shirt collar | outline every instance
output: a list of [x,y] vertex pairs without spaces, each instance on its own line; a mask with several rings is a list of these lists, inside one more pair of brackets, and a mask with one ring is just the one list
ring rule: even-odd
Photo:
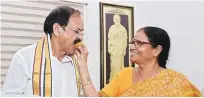
[[47,32],[48,44],[49,49],[50,53],[49,51],[51,58],[53,56],[52,51],[50,38],[50,34],[48,33]]
[[[51,43],[50,38],[50,34],[47,34],[48,40],[48,44],[50,53],[50,57],[54,57],[52,53]],[[62,63],[72,62],[73,64],[73,61],[71,57],[69,56],[65,56],[62,60],[61,64]]]

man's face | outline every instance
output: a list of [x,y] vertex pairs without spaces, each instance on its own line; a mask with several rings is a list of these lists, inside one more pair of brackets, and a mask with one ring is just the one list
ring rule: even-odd
[[74,46],[74,42],[76,39],[80,39],[82,42],[83,38],[83,21],[80,15],[76,16],[71,16],[68,23],[66,27],[63,28],[65,29],[63,33],[60,33],[59,40],[58,38],[60,46],[62,51],[64,51],[66,55],[73,55],[76,48]]
[[116,24],[120,24],[120,16],[118,15],[114,15],[113,18],[114,23]]

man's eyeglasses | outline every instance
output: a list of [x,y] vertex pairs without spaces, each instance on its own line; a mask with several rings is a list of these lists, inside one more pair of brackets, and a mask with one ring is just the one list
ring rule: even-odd
[[151,43],[138,40],[134,39],[130,42],[128,43],[130,44],[134,44],[135,47],[138,48],[142,47],[144,44],[150,44],[151,46]]
[[[79,33],[84,31],[84,29],[78,29],[76,30],[68,26],[67,25],[68,28],[78,34],[81,34]],[[62,26],[65,31],[66,26]]]
[[83,31],[83,29],[79,29],[75,30],[76,29],[70,28],[68,25],[68,28],[78,34],[81,34],[79,33]]

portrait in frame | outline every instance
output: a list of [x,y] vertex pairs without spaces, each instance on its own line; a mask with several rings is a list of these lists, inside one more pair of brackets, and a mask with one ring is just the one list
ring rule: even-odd
[[133,65],[129,60],[130,56],[129,48],[129,44],[128,43],[130,42],[134,35],[134,17],[133,19],[134,13],[134,7],[128,6],[120,5],[105,3],[100,2],[100,58],[101,56],[100,65],[100,87],[101,89],[113,79],[117,73],[121,71],[123,68],[128,67],[134,67],[134,63]]

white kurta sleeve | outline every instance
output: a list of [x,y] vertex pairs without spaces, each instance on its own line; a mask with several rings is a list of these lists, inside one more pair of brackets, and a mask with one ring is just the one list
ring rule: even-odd
[[18,52],[14,55],[9,68],[7,73],[6,77],[2,90],[2,96],[33,96],[31,95],[25,95],[24,93],[28,78],[28,70],[26,65],[27,65],[25,61],[26,61],[26,58],[23,58],[19,52]]

